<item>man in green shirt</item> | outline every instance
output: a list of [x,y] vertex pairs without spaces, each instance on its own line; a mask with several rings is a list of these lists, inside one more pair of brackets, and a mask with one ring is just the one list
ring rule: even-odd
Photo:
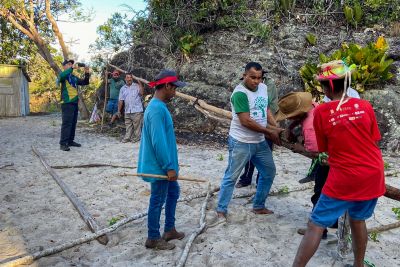
[[260,64],[255,62],[251,62],[246,65],[242,83],[237,86],[234,90],[231,97],[232,117],[228,140],[229,154],[229,163],[221,184],[217,209],[218,221],[226,221],[229,203],[232,197],[235,183],[246,163],[251,160],[260,173],[259,181],[253,203],[253,212],[257,214],[272,214],[273,212],[265,207],[265,202],[273,182],[276,171],[271,151],[266,142],[265,137],[267,137],[275,143],[280,144],[279,133],[284,130],[267,124],[268,102],[267,86],[262,83],[263,70]]
[[108,100],[106,108],[106,112],[110,113],[112,116],[110,123],[111,128],[112,127],[114,122],[118,119],[117,113],[118,111],[118,101],[120,89],[125,85],[124,79],[120,78],[120,73],[117,69],[112,72],[112,78],[108,80],[110,97]]

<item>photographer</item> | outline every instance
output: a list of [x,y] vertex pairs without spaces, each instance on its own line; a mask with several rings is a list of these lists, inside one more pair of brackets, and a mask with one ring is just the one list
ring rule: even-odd
[[[80,85],[88,85],[90,76],[89,71],[89,67],[86,67],[85,64],[80,63],[74,64],[74,60],[64,60],[64,62],[62,63],[64,71],[61,72],[58,77],[58,82],[61,86],[61,97],[62,121],[60,143],[60,149],[64,151],[69,151],[71,146],[78,147],[82,146],[78,143],[74,142],[75,132],[77,122],[78,112],[78,99],[79,101],[77,86]],[[85,76],[82,80],[72,74],[74,69],[80,68],[78,67],[84,67]]]

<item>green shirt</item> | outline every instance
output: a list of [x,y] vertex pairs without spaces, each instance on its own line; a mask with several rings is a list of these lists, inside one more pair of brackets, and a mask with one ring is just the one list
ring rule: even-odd
[[125,85],[125,81],[119,78],[116,80],[113,79],[113,78],[109,80],[110,98],[111,99],[118,100],[119,96],[119,93],[122,86]]

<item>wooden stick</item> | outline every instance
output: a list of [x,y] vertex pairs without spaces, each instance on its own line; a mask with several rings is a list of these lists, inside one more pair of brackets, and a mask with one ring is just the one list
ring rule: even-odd
[[[62,180],[54,171],[50,166],[45,159],[37,149],[32,145],[32,150],[36,156],[38,156],[41,162],[49,173],[61,188],[78,212],[84,221],[92,232],[96,232],[100,230],[100,228],[94,219],[89,213],[86,209],[84,205],[68,187]],[[97,240],[102,244],[105,245],[109,242],[107,235],[99,236]]]
[[108,85],[108,64],[106,64],[105,75],[105,88],[104,92],[105,92],[104,96],[104,100],[102,116],[101,125],[100,131],[102,132],[103,128],[105,113],[107,102]]
[[[133,174],[123,173],[125,174],[120,174],[120,176],[133,176],[144,177],[155,178],[168,179],[168,176],[163,175],[149,174],[139,173]],[[189,177],[183,176],[178,176],[178,180],[190,181],[199,182],[208,182],[205,180],[197,179]]]
[[178,267],[183,267],[185,264],[191,247],[196,237],[201,233],[202,233],[206,226],[206,220],[205,222],[207,204],[209,200],[212,193],[211,186],[210,182],[208,185],[207,195],[205,199],[201,208],[201,213],[199,223],[199,227],[192,233],[187,242],[179,260],[176,265]]
[[[367,229],[367,233],[369,234],[374,232],[377,233],[378,233],[394,229],[400,227],[400,221],[397,221],[397,222],[385,225],[383,225]],[[328,240],[327,244],[336,244],[338,241],[338,239]]]
[[0,170],[1,169],[15,165],[13,164],[15,163],[11,163],[7,164],[0,166]]
[[[146,84],[147,84],[150,82],[142,78],[132,75],[133,79],[140,81]],[[128,73],[128,72],[116,66],[109,63],[107,64],[112,67],[121,72],[126,73],[124,74]]]
[[54,165],[50,167],[54,169],[58,169],[77,168],[93,168],[102,167],[121,168],[135,169],[138,167],[134,166],[125,166],[109,164],[93,163],[91,164],[73,165]]
[[[72,165],[52,165],[51,168],[56,169],[78,168],[93,168],[102,167],[121,168],[135,169],[138,167],[136,166],[128,166],[118,165],[108,164],[96,163],[92,163],[90,164]],[[190,167],[190,165],[182,164],[178,165],[181,167]]]
[[118,228],[132,221],[145,217],[147,214],[147,212],[143,212],[121,220],[111,226],[107,228],[102,229],[96,233],[90,234],[84,237],[69,241],[63,244],[53,247],[34,253],[31,255],[24,256],[20,258],[9,261],[1,261],[0,263],[2,267],[14,267],[24,265],[32,264],[36,260],[43,257],[55,254],[62,251],[93,240],[106,235],[114,231]]

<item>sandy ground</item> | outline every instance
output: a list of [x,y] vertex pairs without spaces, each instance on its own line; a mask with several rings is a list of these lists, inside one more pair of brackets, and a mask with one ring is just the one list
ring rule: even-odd
[[[76,140],[84,146],[65,152],[59,150],[60,115],[49,115],[33,117],[0,119],[0,167],[10,163],[14,165],[0,169],[0,262],[4,263],[6,259],[27,253],[33,253],[86,235],[89,231],[67,198],[30,149],[34,144],[51,165],[70,165],[94,163],[105,163],[132,166],[136,165],[139,144],[121,144],[117,138],[101,136],[82,126],[78,127]],[[263,216],[251,214],[251,205],[247,198],[235,199],[231,202],[228,224],[210,228],[195,240],[188,258],[187,266],[290,266],[302,237],[296,233],[297,228],[304,226],[310,213],[312,189],[278,196],[270,196],[267,200],[267,206],[275,211],[275,215]],[[178,230],[184,231],[188,235],[181,241],[173,241],[178,247],[172,251],[153,251],[145,249],[144,244],[147,232],[146,217],[128,224],[111,234],[109,243],[105,246],[93,241],[38,260],[30,266],[171,266],[178,260],[190,233],[197,228],[203,199],[197,199],[186,203],[179,203],[176,214]],[[149,197],[148,184],[135,177],[123,177],[118,174],[135,170],[116,168],[93,168],[57,169],[57,173],[76,195],[85,203],[88,210],[102,228],[107,226],[112,217],[127,216],[146,211]],[[219,184],[227,163],[227,148],[217,149],[212,147],[179,145],[180,163],[191,165],[182,169],[180,174],[209,179],[214,186]],[[279,147],[274,153],[277,173],[272,189],[287,188],[291,190],[299,186],[298,181],[307,171],[310,160]],[[400,266],[400,252],[399,248],[400,228],[377,235],[379,242],[369,241],[366,258],[377,266]],[[340,266],[351,261],[351,255],[345,260],[335,259],[336,246],[323,241],[308,266]],[[381,197],[374,215],[367,223],[370,227],[391,223],[397,220],[391,208],[400,206],[398,202]],[[181,182],[181,197],[205,191],[207,185],[189,182]],[[215,217],[216,194],[211,199],[207,215],[208,221]],[[384,157],[392,170],[398,170],[400,158]],[[400,188],[399,177],[389,177],[386,182]],[[254,189],[254,184],[251,188],[237,189],[236,193]],[[329,239],[335,238],[335,230],[331,229]]]

